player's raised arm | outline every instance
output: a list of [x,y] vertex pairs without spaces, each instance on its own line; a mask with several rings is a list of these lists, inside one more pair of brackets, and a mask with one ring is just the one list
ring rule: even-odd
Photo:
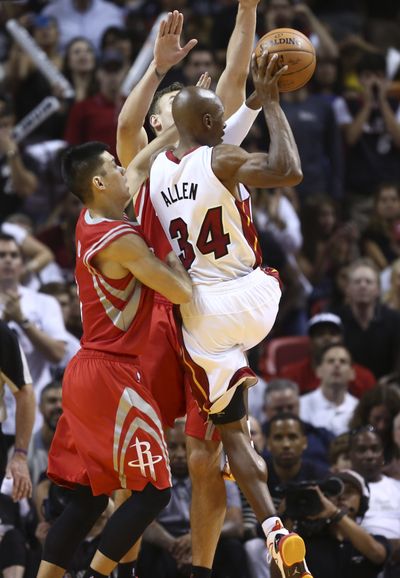
[[126,167],[134,157],[148,142],[147,135],[143,126],[151,103],[155,93],[162,79],[171,67],[181,61],[196,44],[198,40],[192,39],[183,48],[180,43],[183,24],[183,14],[177,11],[169,13],[167,19],[161,22],[154,49],[154,57],[143,77],[133,89],[123,105],[118,119],[117,136],[117,153],[122,166]]
[[126,170],[126,176],[129,190],[132,196],[133,203],[135,203],[136,198],[141,186],[148,176],[152,157],[167,147],[172,145],[176,142],[178,137],[175,125],[173,125],[166,130],[147,145],[137,154],[129,164]]
[[120,237],[96,256],[96,265],[104,274],[108,274],[111,266],[113,275],[130,271],[139,281],[163,295],[173,303],[180,304],[190,301],[192,294],[192,283],[188,274],[177,257],[173,254],[168,255],[165,263],[158,259],[148,247],[142,238],[137,235],[125,235]]
[[238,10],[234,29],[230,38],[227,49],[226,60],[226,66],[218,82],[216,89],[216,93],[221,99],[224,105],[225,111],[225,118],[229,118],[241,105],[246,99],[246,83],[248,75],[251,56],[254,45],[256,22],[257,7],[260,0],[238,0]]
[[252,72],[254,84],[262,105],[270,136],[269,154],[259,153],[250,154],[238,147],[223,145],[216,146],[213,153],[212,168],[217,177],[233,192],[238,182],[257,187],[294,186],[301,182],[302,174],[299,154],[291,129],[284,113],[279,104],[279,96],[278,83],[280,76],[285,72],[286,66],[277,70],[277,55],[273,55],[268,64],[268,54],[263,54],[258,63],[254,55],[252,59]]

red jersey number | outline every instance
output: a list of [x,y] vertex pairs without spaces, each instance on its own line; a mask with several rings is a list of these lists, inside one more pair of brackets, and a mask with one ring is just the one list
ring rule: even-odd
[[[229,233],[225,233],[223,229],[222,214],[222,205],[208,210],[202,224],[196,244],[199,251],[204,255],[214,253],[214,258],[218,259],[228,254],[228,246],[230,243],[230,238]],[[169,232],[172,239],[177,239],[178,244],[181,251],[179,256],[186,270],[190,268],[195,258],[195,253],[192,245],[188,239],[188,226],[182,218],[176,218],[170,222]]]

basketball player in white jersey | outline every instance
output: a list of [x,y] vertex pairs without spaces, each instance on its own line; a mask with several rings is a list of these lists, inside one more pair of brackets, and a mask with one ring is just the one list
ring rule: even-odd
[[[187,414],[186,427],[189,472],[192,482],[191,524],[192,546],[192,578],[209,578],[216,548],[225,515],[225,488],[221,473],[221,444],[212,423],[206,424],[199,415],[196,404],[184,382],[184,371],[171,304],[156,296],[147,358],[142,360],[146,377],[152,392],[159,405],[164,425],[171,425],[176,417]],[[181,86],[170,86],[153,99],[155,92],[168,70],[182,59],[197,42],[193,40],[180,47],[183,15],[174,10],[161,25],[154,48],[154,58],[145,74],[134,88],[124,104],[118,121],[117,142],[118,155],[123,166],[127,167],[133,158],[138,159],[148,140],[143,125],[150,107],[150,123],[155,133],[170,143],[177,142],[177,134],[168,136],[172,124],[171,103]],[[246,97],[245,88],[255,33],[256,11],[259,0],[238,0],[238,11],[235,26],[228,45],[226,67],[218,82],[217,91],[223,99],[227,116],[240,109],[229,122],[232,127],[230,142],[239,144],[247,133],[258,113],[256,100],[252,101],[252,109],[243,104]],[[148,177],[148,159],[137,182],[128,167],[127,176],[131,192],[137,199],[135,206],[138,218],[148,241],[161,260],[166,252],[170,251],[170,245],[155,215],[148,198],[148,186],[139,187]],[[124,561],[135,560],[136,553],[132,552]]]
[[268,63],[265,54],[258,63],[253,55],[252,74],[257,93],[261,101],[270,136],[269,153],[248,153],[238,146],[222,144],[224,132],[224,108],[220,99],[211,91],[197,87],[183,88],[172,101],[172,114],[180,137],[176,149],[160,153],[153,162],[150,173],[150,194],[151,202],[172,247],[188,271],[194,284],[192,301],[179,307],[182,318],[181,343],[193,394],[200,409],[217,427],[234,476],[263,527],[269,551],[285,578],[310,576],[304,560],[305,549],[302,537],[288,532],[277,517],[266,484],[267,474],[265,465],[251,445],[246,419],[245,390],[256,383],[257,378],[248,365],[245,352],[259,343],[271,330],[277,314],[281,292],[277,272],[260,269],[261,258],[257,237],[252,223],[249,194],[241,183],[255,187],[295,186],[302,178],[299,155],[289,124],[279,104],[278,80],[287,67],[280,68],[275,54]]

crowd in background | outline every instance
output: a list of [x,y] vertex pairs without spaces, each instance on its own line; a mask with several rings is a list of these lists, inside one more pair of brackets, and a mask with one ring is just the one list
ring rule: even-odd
[[[295,136],[302,162],[303,182],[293,189],[252,190],[253,210],[265,264],[279,270],[284,288],[278,319],[267,341],[250,354],[251,364],[261,381],[250,393],[251,428],[258,451],[268,462],[270,491],[277,504],[282,504],[282,483],[317,480],[351,467],[369,483],[369,507],[360,525],[380,543],[369,546],[366,566],[349,558],[333,556],[334,576],[376,577],[385,565],[385,578],[400,576],[400,8],[396,2],[363,0],[259,0],[257,38],[276,27],[293,27],[308,35],[317,50],[317,68],[311,81],[299,91],[281,94],[281,104]],[[160,13],[176,9],[184,12],[186,40],[197,38],[200,44],[163,80],[162,88],[176,81],[194,85],[205,70],[216,82],[224,66],[226,47],[235,22],[238,0],[23,0],[0,4],[0,306],[1,317],[15,330],[28,360],[39,406],[29,458],[34,488],[34,500],[16,505],[0,492],[0,570],[5,578],[33,578],[46,532],[68,496],[54,488],[45,477],[47,453],[61,409],[61,381],[64,368],[78,349],[81,332],[79,305],[74,282],[74,226],[82,206],[68,191],[60,176],[59,156],[68,145],[94,140],[105,142],[115,154],[117,120],[124,98],[121,86]],[[177,502],[157,523],[166,529],[163,540],[154,525],[145,537],[139,577],[165,578],[185,576],[190,565],[189,484],[181,424],[168,436]],[[260,555],[255,518],[234,484],[228,488],[228,511],[214,570],[214,578],[262,578],[269,575],[267,564],[256,565]],[[22,24],[74,89],[74,97],[65,98],[59,85],[51,83],[6,29],[11,18]],[[20,141],[13,127],[49,95],[58,98],[58,110]],[[69,575],[78,577],[95,546],[113,503],[83,544]],[[267,130],[261,114],[242,146],[249,151],[263,150]],[[272,341],[294,336],[296,359],[278,363],[272,353]],[[15,422],[12,395],[6,391],[7,420],[0,411],[3,431],[12,447]],[[314,568],[323,568],[316,552],[327,545],[306,528]],[[353,484],[365,499],[365,488],[351,479],[342,476],[344,488]],[[342,527],[342,534],[331,540],[349,539]],[[325,568],[315,578],[331,576]],[[333,490],[326,493],[334,501],[339,499]]]

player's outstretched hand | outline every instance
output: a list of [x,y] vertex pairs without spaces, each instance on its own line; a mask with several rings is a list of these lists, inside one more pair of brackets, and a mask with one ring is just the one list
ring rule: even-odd
[[208,72],[204,72],[200,77],[196,84],[196,86],[202,88],[209,89],[211,84],[211,78]]
[[192,39],[183,46],[180,45],[184,19],[183,14],[176,10],[172,12],[168,13],[166,20],[162,20],[159,29],[154,48],[154,59],[157,72],[161,75],[165,74],[169,69],[181,61],[197,43],[197,39]]
[[278,83],[280,78],[287,70],[287,65],[281,67],[278,62],[278,54],[273,54],[268,63],[268,52],[266,49],[258,59],[253,53],[251,64],[253,80],[256,92],[263,105],[267,104],[271,102],[275,103],[279,103],[279,92]]

